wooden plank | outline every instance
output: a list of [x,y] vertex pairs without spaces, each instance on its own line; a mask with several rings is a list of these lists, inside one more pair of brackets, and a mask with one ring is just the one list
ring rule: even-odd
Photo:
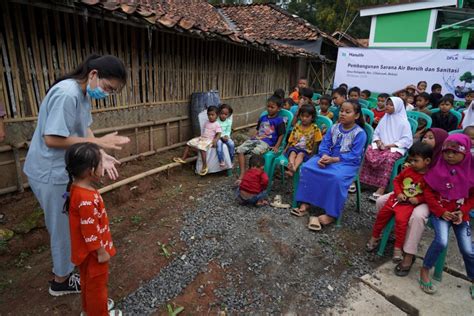
[[88,17],[87,16],[83,16],[81,17],[82,31],[83,29],[82,34],[84,38],[84,42],[85,52],[84,59],[91,54],[91,48],[90,43],[91,39],[89,37]]
[[41,65],[42,65],[40,50],[38,41],[37,26],[35,15],[35,11],[32,7],[28,7],[28,13],[30,29],[31,40],[33,51],[33,63],[37,78],[39,91],[39,99],[37,102],[38,108],[41,101],[44,97],[46,93],[46,89]]
[[52,48],[53,44],[50,37],[49,18],[49,11],[45,9],[42,9],[41,12],[42,19],[44,40],[45,53],[46,63],[47,61],[48,77],[49,83],[48,88],[54,83],[55,79],[55,69],[57,73],[60,70],[53,66]]
[[[6,96],[7,91],[5,91],[4,103],[6,112],[7,112],[7,117],[10,118],[14,117],[16,113],[16,98],[14,89],[13,85],[13,81],[11,69],[9,63],[7,51],[3,35],[4,34],[0,33],[0,47],[2,52],[1,56],[2,62],[0,65],[2,68],[1,74],[3,75],[4,71],[7,79],[5,86],[5,90],[8,90],[8,94],[10,95],[11,105],[8,101],[7,103],[8,99]],[[5,70],[3,70],[3,63],[5,66]],[[4,83],[4,80],[1,80],[2,84]]]
[[146,45],[145,38],[145,29],[140,29],[141,44],[140,47],[139,51],[140,53],[136,55],[139,59],[140,64],[139,69],[141,80],[140,84],[141,96],[141,102],[149,102],[148,96],[147,93],[146,74],[146,70],[145,51],[147,49],[148,45]]
[[57,77],[62,75],[66,73],[66,66],[64,58],[63,47],[63,45],[60,34],[60,30],[62,30],[61,22],[60,19],[59,12],[55,11],[54,12],[53,14],[54,18],[54,25],[56,32],[56,50],[57,60],[59,68],[57,73],[56,74]]
[[22,13],[18,7],[14,14],[16,21],[16,33],[19,46],[19,53],[21,64],[21,70],[20,76],[22,91],[26,91],[25,102],[24,106],[20,107],[22,112],[21,117],[29,116],[34,116],[35,111],[36,103],[34,96],[32,80],[32,76],[30,71],[30,67],[28,57],[28,53],[26,41],[25,36],[25,31],[22,17]]
[[[0,80],[0,103],[4,105],[5,110],[7,114],[7,118],[11,116],[9,103],[7,103],[8,97],[8,91],[7,82],[4,80]],[[0,76],[2,76],[2,78],[5,78],[6,74],[3,64],[3,53],[0,53]],[[3,44],[3,34],[0,33],[1,38],[0,39],[0,40]],[[1,46],[0,45],[0,50],[2,50],[3,51]]]

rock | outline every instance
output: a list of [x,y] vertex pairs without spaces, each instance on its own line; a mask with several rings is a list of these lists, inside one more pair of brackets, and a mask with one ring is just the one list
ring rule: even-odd
[[25,219],[13,228],[13,230],[17,233],[21,234],[25,234],[32,230],[33,229],[39,227],[44,227],[44,214],[42,210],[38,208],[32,211]]
[[3,229],[0,229],[0,241],[7,241],[14,237],[14,232],[11,230],[5,228],[1,228]]

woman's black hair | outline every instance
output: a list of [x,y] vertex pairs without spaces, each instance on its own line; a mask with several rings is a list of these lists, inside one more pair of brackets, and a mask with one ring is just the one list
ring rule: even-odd
[[67,214],[69,212],[70,194],[70,189],[72,184],[75,179],[83,177],[85,172],[97,169],[99,165],[101,160],[101,156],[100,147],[93,143],[86,142],[84,143],[77,143],[73,145],[68,148],[65,154],[66,171],[67,171],[69,177],[69,181],[67,185],[66,200],[63,208],[63,212]]
[[309,104],[308,104],[301,106],[301,107],[298,112],[298,115],[300,115],[304,113],[309,115],[312,116],[314,122],[315,118],[316,120],[317,115],[316,110],[314,106]]
[[275,90],[273,94],[273,95],[278,97],[283,100],[285,97],[285,91],[283,89],[279,88]]
[[115,79],[121,82],[122,86],[125,85],[127,77],[127,71],[125,66],[123,62],[118,58],[114,56],[110,55],[105,55],[91,54],[73,71],[57,79],[51,87],[64,80],[69,79],[74,79],[81,82],[86,80],[91,70],[97,70],[99,78],[104,79]]
[[215,112],[216,114],[220,111],[219,110],[217,106],[209,106],[207,109],[207,114],[209,114],[211,112]]
[[229,111],[229,115],[230,117],[233,113],[233,110],[231,106],[228,104],[221,104],[219,107],[218,112],[219,110],[219,114],[220,113],[222,109],[227,109]]
[[342,105],[344,105],[344,103],[350,103],[353,107],[356,114],[359,114],[359,118],[357,119],[356,120],[357,125],[364,129],[365,125],[365,120],[364,116],[362,112],[362,108],[359,102],[355,100],[345,100]]

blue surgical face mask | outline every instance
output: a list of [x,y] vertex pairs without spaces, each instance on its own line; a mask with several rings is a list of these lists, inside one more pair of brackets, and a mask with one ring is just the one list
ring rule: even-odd
[[90,84],[88,84],[86,89],[87,93],[91,98],[98,99],[103,99],[109,96],[109,94],[102,89],[99,85],[99,79],[97,75],[97,81],[96,88],[92,89],[90,88]]

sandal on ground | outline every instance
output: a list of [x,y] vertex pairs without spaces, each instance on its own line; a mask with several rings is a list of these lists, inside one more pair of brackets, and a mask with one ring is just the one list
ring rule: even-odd
[[372,202],[376,202],[377,199],[381,196],[383,195],[374,192],[370,197],[369,195],[369,200],[374,201]]
[[200,177],[201,176],[203,176],[207,175],[208,171],[208,167],[204,168],[199,172]]
[[404,277],[408,275],[413,265],[416,260],[416,257],[413,257],[412,263],[407,267],[404,267],[401,262],[396,265],[394,269],[395,275],[399,276],[400,277]]
[[295,216],[300,217],[306,216],[308,214],[308,210],[302,210],[299,208],[293,208],[290,213]]
[[424,291],[426,293],[431,295],[437,292],[437,288],[433,285],[431,280],[428,282],[423,282],[421,278],[417,281],[419,281],[420,289]]
[[401,249],[394,249],[394,252],[392,258],[392,262],[397,264],[401,262],[403,259],[403,254]]
[[122,316],[122,311],[117,309],[113,309],[115,310],[110,310],[109,312],[109,316]]
[[308,224],[308,229],[314,231],[320,231],[322,227],[317,216],[310,216]]
[[355,184],[354,183],[350,185],[348,192],[351,193],[356,193],[357,189]]
[[367,252],[371,252],[375,251],[378,247],[380,242],[380,239],[378,239],[374,241],[373,242],[371,238],[367,243],[366,246],[366,250]]
[[184,164],[187,162],[182,159],[183,158],[176,157],[175,158],[174,156],[173,161],[179,163]]
[[290,208],[290,205],[288,204],[282,203],[282,200],[281,195],[276,195],[273,202],[269,204],[273,207],[276,208],[281,208],[286,209]]

